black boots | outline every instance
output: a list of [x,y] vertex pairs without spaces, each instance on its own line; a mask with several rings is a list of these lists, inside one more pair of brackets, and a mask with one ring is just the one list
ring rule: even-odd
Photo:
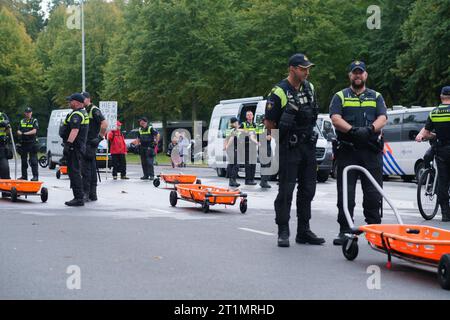
[[71,206],[76,206],[76,207],[80,206],[84,206],[84,201],[81,199],[73,199],[64,203],[66,204],[64,205]]
[[265,176],[261,176],[261,180],[260,185],[261,188],[271,188],[270,184],[268,184],[267,179],[267,177]]
[[89,194],[89,200],[92,201],[96,201],[98,200],[97,195],[96,188],[93,189],[92,188]]
[[241,185],[235,180],[237,179],[231,178],[229,180],[229,186],[232,187],[238,187]]
[[289,225],[287,224],[285,225],[278,225],[278,246],[281,247],[288,247],[290,246],[289,239],[290,232],[289,231]]
[[324,243],[325,243],[325,239],[318,237],[310,230],[309,223],[305,225],[302,225],[298,224],[297,229],[296,243],[303,244],[320,245]]
[[442,216],[442,222],[449,222],[450,220],[450,211],[441,210]]
[[38,177],[37,176],[33,176],[31,180],[29,181],[38,181]]
[[245,185],[256,185],[257,183],[253,180],[245,180]]

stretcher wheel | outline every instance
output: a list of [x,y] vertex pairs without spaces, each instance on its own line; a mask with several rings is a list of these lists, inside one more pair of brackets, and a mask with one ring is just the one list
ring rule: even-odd
[[160,183],[160,179],[159,178],[155,178],[153,181],[153,185],[156,187],[159,187]]
[[44,187],[41,190],[40,198],[41,196],[41,201],[45,203],[48,199],[48,189]]
[[56,178],[59,179],[61,178],[61,172],[62,171],[58,170],[56,172]]
[[444,254],[441,258],[439,263],[438,270],[438,279],[440,284],[442,288],[446,290],[450,290],[450,254]]
[[206,200],[205,200],[202,205],[202,209],[204,213],[208,213],[209,211],[209,202]]
[[347,260],[352,261],[358,256],[359,250],[358,246],[357,241],[358,238],[354,237],[352,238],[346,238],[343,243],[342,248],[342,250],[343,254]]
[[17,189],[14,187],[12,187],[10,192],[11,196],[11,201],[13,202],[17,202],[18,196]]
[[240,204],[239,208],[240,206],[240,211],[242,214],[246,213],[247,209],[247,200],[245,199],[243,200],[241,200]]
[[170,194],[170,202],[171,206],[175,207],[176,206],[178,197],[177,196],[177,192],[175,191],[171,191]]
[[196,184],[201,185],[199,184],[203,184],[202,183],[200,179],[197,179],[196,182]]

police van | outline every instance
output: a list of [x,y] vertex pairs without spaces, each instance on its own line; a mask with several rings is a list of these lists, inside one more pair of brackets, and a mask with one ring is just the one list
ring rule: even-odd
[[[262,97],[250,97],[241,99],[223,100],[215,107],[211,116],[208,134],[208,165],[216,170],[218,177],[225,177],[226,173],[227,162],[226,153],[223,149],[226,131],[229,125],[229,122],[232,117],[237,117],[241,123],[246,120],[246,111],[252,111],[254,115],[254,120],[258,125],[265,113],[266,100]],[[323,131],[316,125],[315,130],[319,135],[316,145],[316,157],[318,165],[318,182],[325,182],[328,178],[332,169],[332,147],[330,143],[323,134]],[[245,175],[245,169],[243,163],[240,167],[239,172]],[[256,164],[256,173],[260,175],[260,163]],[[272,141],[272,150],[276,150],[276,146],[274,141]],[[326,120],[318,120],[318,124]]]
[[383,175],[387,177],[392,175],[399,176],[405,181],[410,181],[417,177],[418,173],[423,167],[423,156],[430,146],[429,142],[423,142],[419,143],[414,140],[416,136],[424,126],[429,115],[430,111],[434,109],[433,107],[417,107],[407,108],[399,106],[395,106],[393,110],[388,110],[388,120],[386,125],[383,130],[385,144],[383,152]]
[[[56,165],[60,164],[60,161],[63,155],[62,139],[59,135],[59,129],[66,117],[72,110],[70,109],[59,109],[57,110],[53,110],[50,117],[48,125],[47,136],[47,144],[46,153],[48,160],[48,164],[50,169],[55,169]],[[110,153],[107,153],[107,140],[102,140],[98,147],[96,156],[97,168],[106,168],[106,161],[108,158],[108,167],[110,168],[112,165],[111,157]]]

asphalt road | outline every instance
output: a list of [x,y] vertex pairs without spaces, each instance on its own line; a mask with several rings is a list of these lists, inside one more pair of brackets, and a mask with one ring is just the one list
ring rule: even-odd
[[[65,207],[64,202],[72,198],[67,176],[58,181],[53,170],[41,169],[41,176],[45,186],[49,188],[49,201],[41,204],[39,197],[30,197],[13,204],[7,199],[0,200],[0,299],[292,299],[450,299],[450,292],[440,289],[435,273],[416,269],[407,263],[394,258],[392,271],[385,268],[386,256],[371,250],[365,241],[360,241],[359,258],[351,262],[344,259],[340,247],[332,246],[332,241],[338,230],[336,219],[336,183],[331,179],[318,185],[311,224],[313,231],[327,240],[324,246],[299,245],[294,242],[296,223],[294,203],[292,210],[291,231],[291,248],[277,248],[276,243],[276,226],[274,222],[273,201],[276,195],[276,183],[270,191],[263,191],[257,186],[241,188],[249,194],[247,214],[240,214],[238,206],[214,206],[209,214],[204,214],[198,205],[179,200],[176,208],[169,205],[169,190],[154,187],[151,182],[140,181],[141,171],[139,166],[129,166],[130,181],[103,179],[99,187],[99,201],[88,203],[82,208]],[[416,184],[397,181],[385,182],[385,188],[400,210],[405,223],[426,224],[450,229],[450,224],[440,222],[440,215],[430,222],[422,221],[415,204]],[[217,177],[212,169],[182,168],[183,173],[196,173],[205,185],[227,186],[227,180]],[[367,286],[371,281],[373,266],[379,266],[379,286]],[[384,223],[396,223],[391,211],[385,209]],[[364,224],[362,212],[359,208],[356,212],[356,224]],[[155,172],[180,172],[166,167],[158,167]],[[359,197],[357,208],[362,205]],[[362,194],[358,187],[358,197]]]

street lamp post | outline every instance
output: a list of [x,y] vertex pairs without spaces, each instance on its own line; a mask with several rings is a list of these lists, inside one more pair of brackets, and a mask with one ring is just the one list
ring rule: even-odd
[[84,22],[84,6],[83,4],[84,0],[81,0],[81,23],[82,43],[82,92],[86,92],[85,77],[85,41]]

